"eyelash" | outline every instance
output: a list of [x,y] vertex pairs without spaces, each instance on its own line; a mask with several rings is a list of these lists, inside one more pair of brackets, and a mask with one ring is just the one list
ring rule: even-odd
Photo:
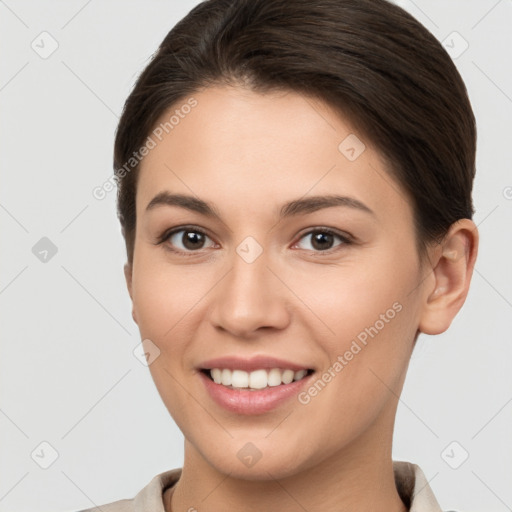
[[[321,233],[335,236],[339,238],[342,243],[330,249],[322,251],[313,251],[315,256],[330,255],[332,254],[344,246],[353,244],[353,241],[349,235],[342,234],[330,228],[322,227],[318,227],[309,230],[300,236],[299,241],[303,238],[314,233]],[[168,240],[173,235],[182,231],[187,231],[201,234],[206,237],[210,238],[206,232],[196,226],[190,225],[188,226],[182,226],[164,231],[157,239],[156,245],[162,244]],[[169,244],[164,247],[174,253],[185,256],[195,256],[202,250],[192,251],[183,251],[172,248]]]

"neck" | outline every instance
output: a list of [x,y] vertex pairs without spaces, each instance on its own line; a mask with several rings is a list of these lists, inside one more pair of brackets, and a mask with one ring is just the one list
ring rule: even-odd
[[227,508],[244,512],[269,511],[290,512],[300,510],[330,512],[366,511],[407,512],[407,508],[401,500],[396,488],[391,455],[392,427],[388,429],[386,435],[382,436],[382,427],[375,424],[341,451],[321,460],[318,464],[283,478],[263,480],[243,480],[218,471],[204,459],[191,443],[185,441],[185,459],[180,479],[166,497],[166,512],[197,509],[203,512],[217,512]]

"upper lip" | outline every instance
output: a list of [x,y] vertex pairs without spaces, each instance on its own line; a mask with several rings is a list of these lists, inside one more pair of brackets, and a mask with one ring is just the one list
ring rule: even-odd
[[260,355],[247,359],[241,358],[237,356],[228,356],[212,359],[205,361],[199,365],[199,369],[211,369],[215,368],[228,369],[237,369],[249,372],[260,369],[270,369],[275,368],[290,369],[295,371],[311,369],[309,367],[289,361],[269,356]]

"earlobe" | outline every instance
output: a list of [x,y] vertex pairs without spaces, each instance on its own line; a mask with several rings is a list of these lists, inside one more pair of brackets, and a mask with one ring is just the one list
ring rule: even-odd
[[429,281],[435,284],[426,292],[422,312],[418,329],[424,333],[433,335],[442,333],[447,330],[456,315],[464,303],[467,296],[478,249],[478,233],[476,225],[469,219],[461,219],[452,225],[439,247],[434,249],[437,261],[432,270],[434,279]]
[[125,279],[130,298],[132,301],[132,317],[135,323],[138,323],[136,317],[135,310],[135,306],[133,302],[132,287],[132,266],[127,262],[124,266],[124,271]]

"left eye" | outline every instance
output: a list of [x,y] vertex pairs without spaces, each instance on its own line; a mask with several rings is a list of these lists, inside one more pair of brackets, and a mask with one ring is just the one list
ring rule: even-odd
[[[192,251],[204,248],[205,239],[210,239],[207,235],[201,231],[196,229],[181,229],[170,233],[165,236],[164,240],[169,240],[172,246],[178,245],[178,250],[185,252]],[[182,243],[182,247],[179,247],[178,242]]]
[[334,239],[337,238],[342,242],[336,245],[348,244],[349,240],[345,237],[341,235],[330,230],[324,229],[316,229],[305,234],[301,239],[311,238],[311,245],[314,251],[326,251],[333,248],[332,244]]

